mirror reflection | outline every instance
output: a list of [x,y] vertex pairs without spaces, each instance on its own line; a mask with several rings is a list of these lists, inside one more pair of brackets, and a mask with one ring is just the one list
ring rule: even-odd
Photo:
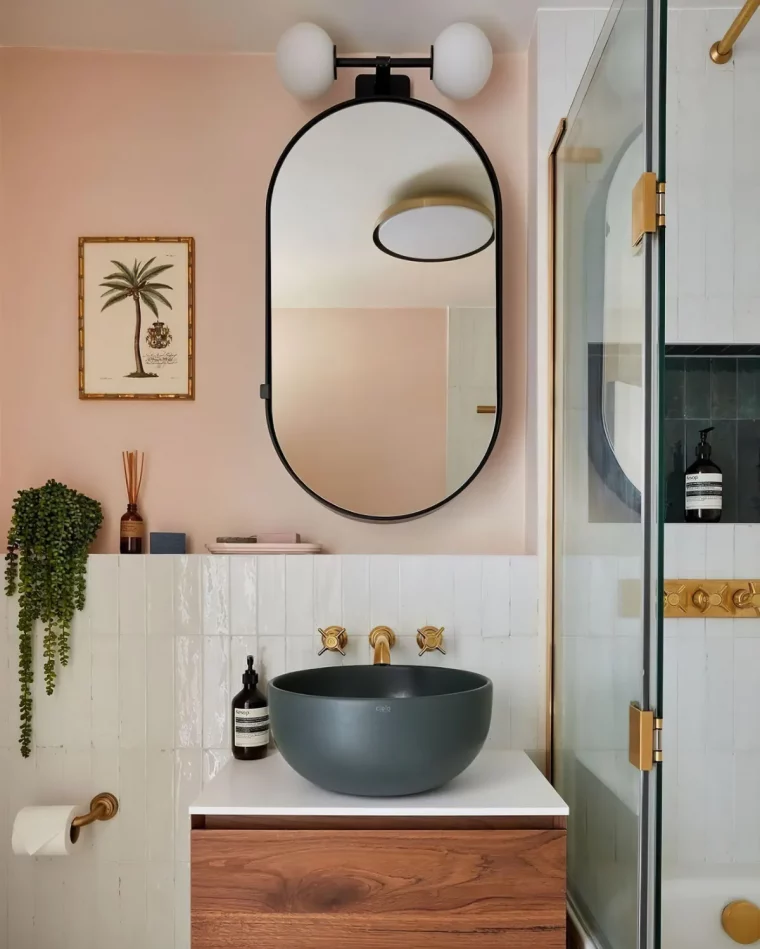
[[497,425],[497,268],[495,235],[498,200],[488,171],[473,142],[443,114],[407,100],[381,101],[363,100],[327,113],[297,138],[278,168],[271,196],[269,262],[271,281],[271,426],[285,462],[301,482],[318,497],[347,512],[366,517],[404,518],[438,505],[468,482],[489,452]]

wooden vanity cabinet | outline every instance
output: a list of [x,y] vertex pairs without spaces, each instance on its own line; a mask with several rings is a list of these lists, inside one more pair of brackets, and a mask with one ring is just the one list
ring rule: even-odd
[[565,817],[489,818],[328,818],[306,817],[273,818],[194,816],[191,837],[191,893],[192,949],[471,949],[565,949]]

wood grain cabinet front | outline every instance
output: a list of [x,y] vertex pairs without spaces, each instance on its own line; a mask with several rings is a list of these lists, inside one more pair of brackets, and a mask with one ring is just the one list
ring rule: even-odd
[[559,829],[467,830],[394,830],[205,829],[192,831],[191,903],[192,949],[477,949],[565,949],[565,830]]

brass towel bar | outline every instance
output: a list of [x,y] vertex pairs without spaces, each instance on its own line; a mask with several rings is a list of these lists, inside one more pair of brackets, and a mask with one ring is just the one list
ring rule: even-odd
[[714,618],[760,618],[760,580],[696,580],[692,579],[676,580],[664,581],[664,617],[669,618],[701,617]]
[[722,65],[731,61],[733,54],[733,48],[736,42],[760,6],[760,0],[747,0],[722,39],[713,44],[710,50],[710,56],[714,63]]

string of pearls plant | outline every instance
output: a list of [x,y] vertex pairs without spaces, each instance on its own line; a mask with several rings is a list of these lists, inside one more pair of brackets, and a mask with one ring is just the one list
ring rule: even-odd
[[33,660],[33,632],[38,619],[43,625],[44,680],[47,695],[51,695],[55,687],[57,662],[66,667],[70,656],[70,630],[75,611],[83,609],[85,602],[88,549],[103,522],[101,503],[50,479],[43,487],[19,491],[13,505],[13,515],[8,537],[5,577],[7,596],[19,595],[18,607],[20,707],[20,753],[27,758],[31,753],[34,667]]

